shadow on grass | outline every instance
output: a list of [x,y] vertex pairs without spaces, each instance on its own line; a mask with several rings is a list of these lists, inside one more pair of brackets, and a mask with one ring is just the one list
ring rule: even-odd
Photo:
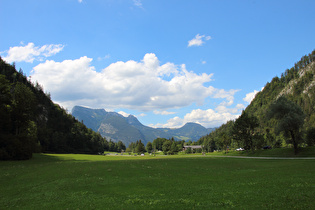
[[227,153],[223,152],[216,152],[208,154],[211,155],[232,156],[240,156],[259,157],[286,157],[290,158],[301,157],[315,157],[315,147],[303,147],[299,148],[297,156],[296,154],[295,156],[293,148],[277,148],[262,150],[264,149],[259,150],[249,151],[230,151]]

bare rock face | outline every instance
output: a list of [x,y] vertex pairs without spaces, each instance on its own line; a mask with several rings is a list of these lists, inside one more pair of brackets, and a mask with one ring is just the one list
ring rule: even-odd
[[99,133],[108,134],[114,134],[119,130],[117,129],[110,124],[102,123],[101,124],[99,128],[98,127],[98,131]]

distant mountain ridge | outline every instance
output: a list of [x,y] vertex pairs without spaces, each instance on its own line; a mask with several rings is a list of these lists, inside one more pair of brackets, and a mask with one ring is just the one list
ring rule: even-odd
[[195,123],[186,123],[183,127],[175,129],[167,128],[154,128],[147,126],[143,125],[135,116],[131,115],[125,117],[118,113],[114,112],[108,112],[104,109],[92,109],[80,106],[75,106],[72,110],[72,115],[77,119],[85,124],[89,128],[95,131],[100,133],[102,136],[115,142],[120,140],[127,145],[132,142],[136,142],[136,141],[141,139],[144,144],[157,138],[169,138],[173,137],[178,140],[190,140],[195,141],[214,130],[213,128],[206,128],[199,124]]

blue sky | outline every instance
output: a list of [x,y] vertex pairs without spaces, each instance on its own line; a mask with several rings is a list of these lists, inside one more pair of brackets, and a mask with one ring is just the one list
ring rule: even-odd
[[257,92],[275,76],[280,76],[287,68],[291,68],[301,57],[315,49],[315,1],[311,0],[282,1],[260,0],[202,0],[198,1],[166,0],[57,0],[0,0],[0,56],[10,63],[15,62],[17,69],[21,68],[32,81],[38,81],[51,96],[54,101],[70,111],[74,105],[78,105],[135,115],[143,124],[158,127],[179,127],[188,122],[197,122],[206,127],[216,127],[229,120],[237,118]]

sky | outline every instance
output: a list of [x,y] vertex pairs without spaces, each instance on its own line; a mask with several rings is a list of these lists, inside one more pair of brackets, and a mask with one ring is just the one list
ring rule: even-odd
[[43,86],[45,92],[50,93],[52,100],[70,112],[75,105],[118,112],[125,116],[131,114],[137,117],[142,124],[154,127],[180,127],[189,122],[198,123],[208,128],[217,127],[226,122],[237,118],[255,96],[274,77],[279,75],[299,61],[302,56],[312,52],[315,48],[315,0],[151,0],[0,0],[0,56],[10,64],[14,62],[17,69],[21,69],[32,82],[37,82]]

